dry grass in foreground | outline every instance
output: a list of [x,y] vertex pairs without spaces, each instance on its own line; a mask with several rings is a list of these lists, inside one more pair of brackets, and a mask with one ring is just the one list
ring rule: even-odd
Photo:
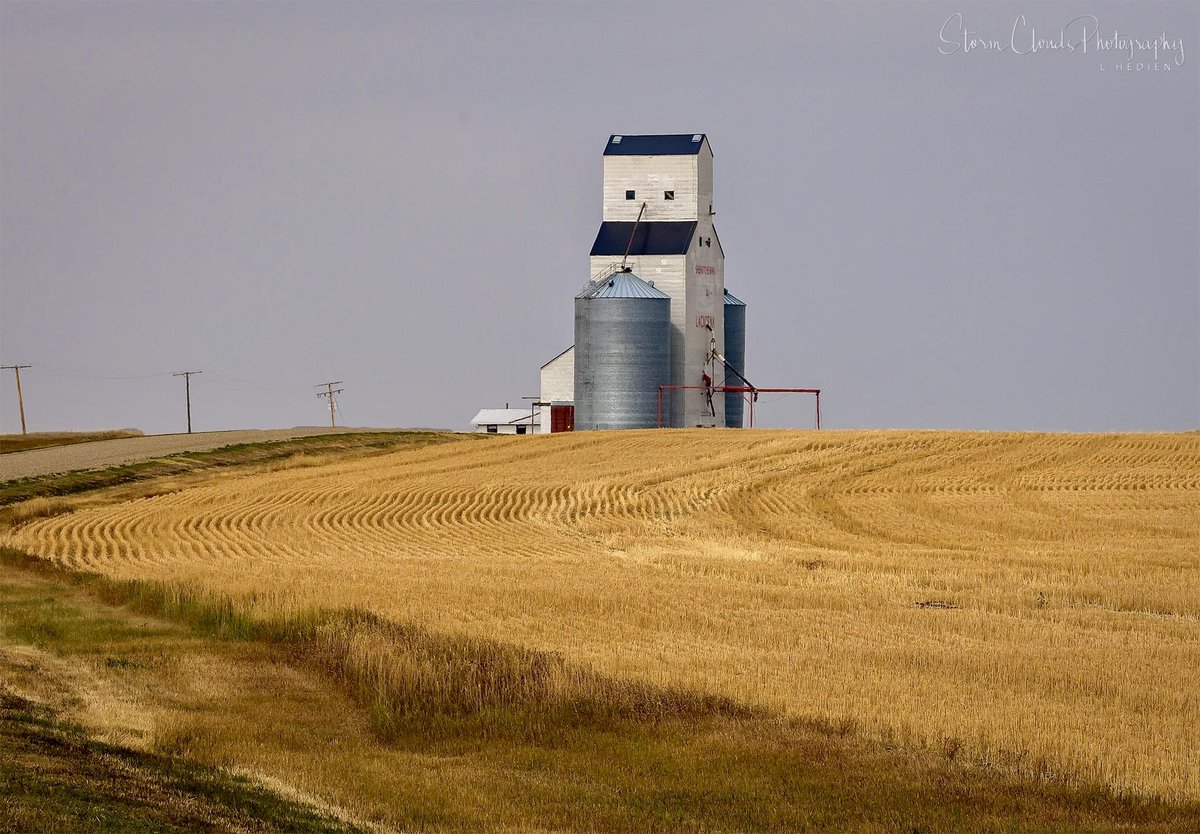
[[[347,818],[377,831],[747,832],[1066,832],[1172,832],[1200,828],[1200,805],[1118,798],[1105,791],[1003,777],[928,753],[884,749],[834,727],[760,714],[722,699],[607,679],[552,655],[492,640],[449,637],[361,612],[308,610],[280,618],[256,618],[219,596],[154,583],[115,581],[58,570],[15,551],[0,549],[0,679],[25,694],[15,716],[0,685],[0,831],[348,830]],[[102,746],[47,729],[36,716],[53,707],[122,748]],[[268,792],[229,776],[231,770],[277,789]]]
[[[1058,435],[921,432],[744,432],[670,431],[583,434],[454,443],[344,463],[215,481],[172,494],[29,520],[8,537],[12,544],[69,566],[96,570],[114,578],[164,581],[236,596],[238,607],[255,616],[289,616],[319,607],[359,608],[456,638],[496,639],[560,656],[607,679],[704,695],[794,718],[819,720],[869,738],[1019,775],[1101,785],[1121,793],[1178,800],[1200,800],[1200,503],[1200,435]],[[380,648],[361,648],[383,670],[392,662]]]

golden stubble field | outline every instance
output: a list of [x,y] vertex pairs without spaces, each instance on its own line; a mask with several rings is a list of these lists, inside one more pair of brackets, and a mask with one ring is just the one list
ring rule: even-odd
[[353,605],[451,634],[480,635],[553,651],[608,675],[720,694],[783,714],[823,719],[891,743],[931,748],[1021,774],[1059,776],[1146,796],[1200,800],[1200,435],[1061,435],[946,432],[733,432],[683,430],[467,440],[355,461],[215,480],[177,492],[31,521],[8,536],[12,546],[110,577],[167,580],[238,596],[262,612]]

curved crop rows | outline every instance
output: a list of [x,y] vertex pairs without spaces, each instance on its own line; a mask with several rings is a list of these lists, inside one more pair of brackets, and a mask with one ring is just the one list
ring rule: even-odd
[[122,577],[177,580],[289,606],[362,606],[446,631],[496,637],[558,652],[606,673],[705,690],[792,715],[825,719],[892,742],[953,750],[1004,768],[1089,781],[1144,795],[1200,799],[1200,442],[1200,435],[1054,435],[933,432],[755,432],[667,431],[582,434],[447,444],[362,460],[220,480],[179,492],[37,520],[11,534],[15,545],[74,566]]

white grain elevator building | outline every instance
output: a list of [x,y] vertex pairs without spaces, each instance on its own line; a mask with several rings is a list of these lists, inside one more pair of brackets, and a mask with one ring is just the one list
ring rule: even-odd
[[[713,222],[713,155],[705,134],[675,135],[610,136],[603,158],[603,221],[590,253],[590,273],[594,278],[619,268],[628,248],[627,264],[636,275],[671,297],[671,384],[700,386],[709,363],[710,340],[715,336],[718,351],[724,353],[723,324],[724,255]],[[703,390],[673,391],[669,396],[669,426],[724,426],[724,397],[713,397],[714,410],[710,408]]]
[[[664,392],[662,425],[680,427],[725,427],[725,395],[704,390],[704,386],[740,385],[744,384],[713,357],[713,351],[726,355],[724,311],[726,306],[724,255],[713,221],[713,154],[705,134],[674,134],[670,135],[611,135],[604,150],[602,222],[590,252],[589,283],[577,298],[576,338],[580,339],[579,299],[603,298],[602,285],[623,273],[631,273],[609,288],[617,295],[622,285],[635,296],[659,292],[669,296],[669,370],[660,384],[695,388]],[[541,397],[543,402],[574,402],[577,412],[592,410],[578,400],[588,396],[589,362],[573,346],[541,368]],[[744,341],[744,329],[735,338]],[[740,415],[733,421],[740,427]]]

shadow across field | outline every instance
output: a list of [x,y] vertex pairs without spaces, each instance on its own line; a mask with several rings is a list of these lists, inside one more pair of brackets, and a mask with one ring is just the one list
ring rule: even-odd
[[58,721],[51,711],[0,688],[0,832],[54,831],[58,834],[105,832],[298,832],[356,832],[361,831],[251,783],[248,779],[172,757],[135,751],[90,740],[80,729]]
[[[916,754],[862,741],[850,727],[783,719],[718,698],[610,679],[547,653],[490,640],[444,635],[358,611],[281,612],[270,599],[221,597],[172,585],[107,579],[63,570],[12,549],[0,550],[0,570],[22,579],[29,592],[7,596],[0,607],[6,641],[25,642],[68,655],[105,660],[115,679],[135,668],[144,683],[183,704],[193,721],[156,737],[154,749],[204,763],[249,767],[276,779],[324,774],[322,799],[373,822],[408,831],[893,831],[897,832],[1176,831],[1200,829],[1200,806],[1124,799],[1102,789],[1007,778],[955,760],[954,753]],[[255,691],[221,698],[219,713],[187,704],[186,686],[145,659],[156,637],[147,617],[161,623],[179,653],[209,645],[254,665]],[[29,788],[18,769],[9,778],[9,797]],[[360,715],[344,716],[338,699],[346,699]],[[299,687],[297,673],[328,688]],[[328,731],[310,721],[327,714]]]

